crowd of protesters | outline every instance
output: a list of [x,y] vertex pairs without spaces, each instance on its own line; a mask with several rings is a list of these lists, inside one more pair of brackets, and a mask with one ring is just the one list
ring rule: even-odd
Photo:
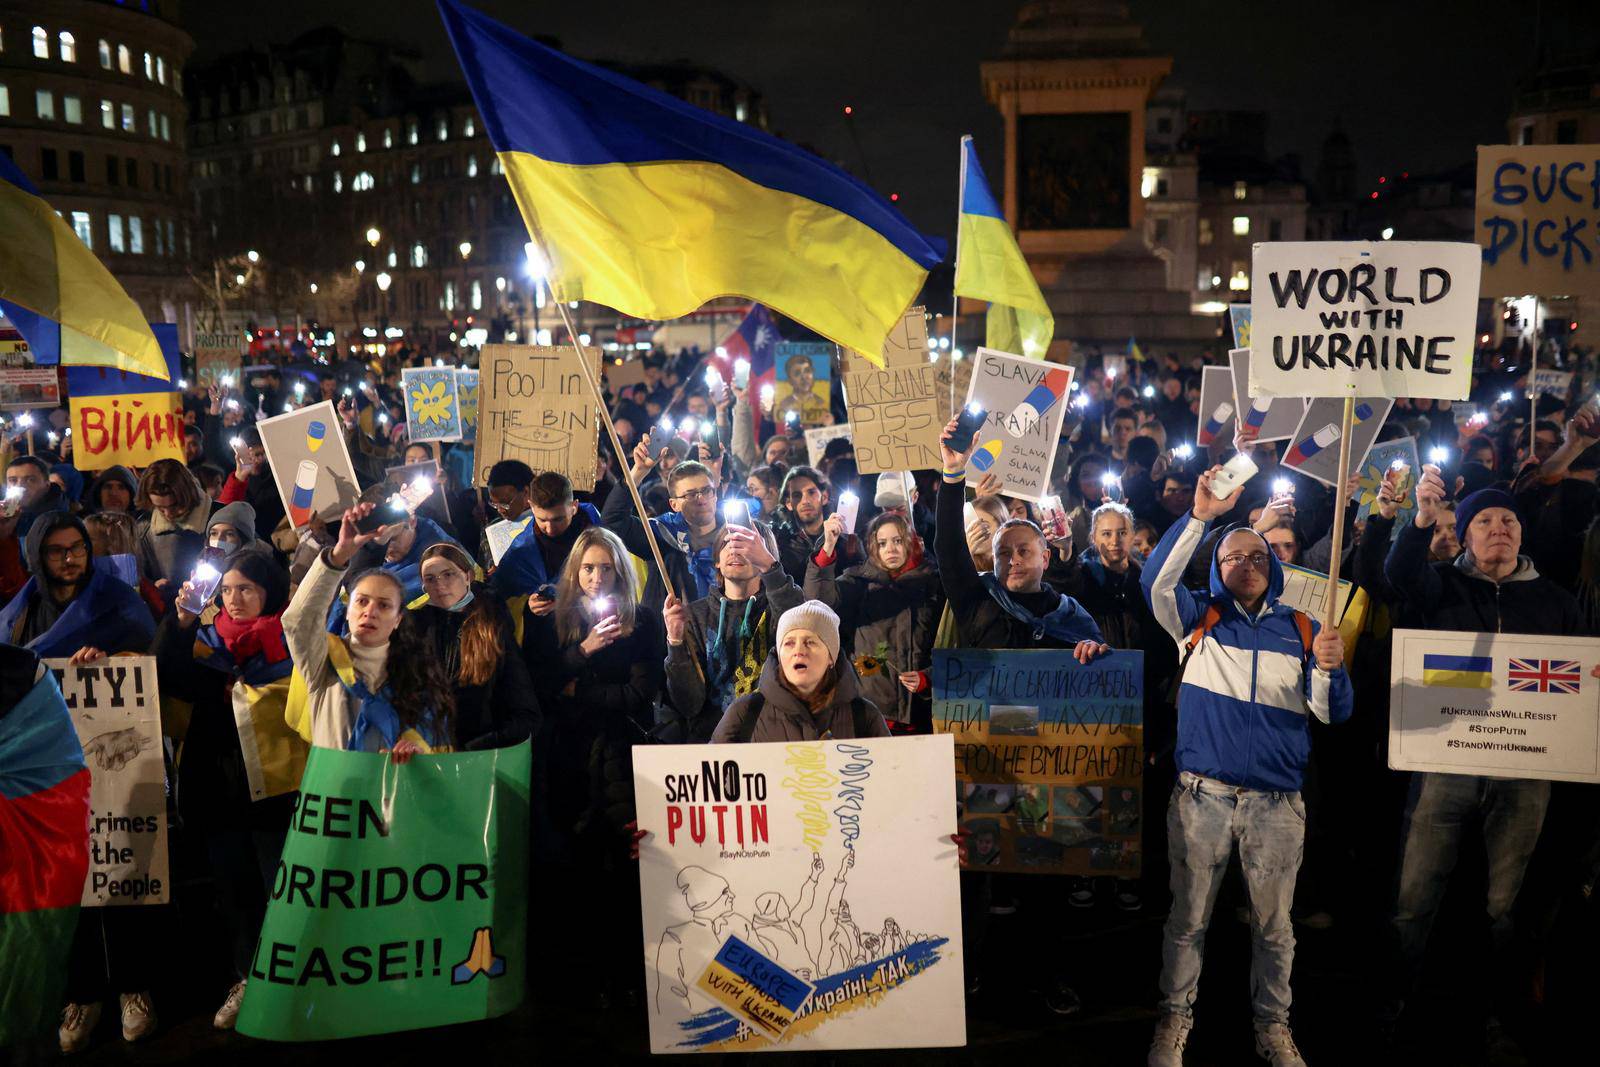
[[[1594,786],[1386,770],[1391,628],[1573,635],[1600,634],[1600,420],[1593,362],[1566,352],[1571,393],[1540,398],[1530,433],[1525,361],[1482,353],[1471,407],[1398,399],[1377,439],[1413,437],[1430,461],[1412,480],[1385,479],[1364,521],[1349,507],[1338,560],[1332,558],[1333,493],[1246,433],[1195,450],[1201,359],[1088,360],[1075,384],[1052,479],[1065,519],[1046,522],[1034,502],[1004,498],[992,476],[968,489],[967,451],[943,442],[942,469],[860,475],[847,438],[809,463],[800,424],[765,411],[760,394],[701,376],[699,352],[645,362],[645,382],[608,396],[623,454],[603,440],[592,491],[508,459],[474,485],[472,445],[407,441],[397,365],[432,363],[427,356],[259,367],[230,384],[185,391],[185,459],[86,472],[75,469],[64,409],[5,430],[6,509],[0,513],[0,641],[85,664],[116,653],[157,656],[161,694],[188,707],[187,729],[169,731],[170,820],[205,863],[227,939],[199,974],[216,975],[217,1028],[234,1025],[294,796],[254,797],[236,729],[240,715],[302,715],[312,745],[393,755],[534,743],[533,863],[554,873],[533,881],[571,917],[563,936],[594,959],[636,959],[640,942],[630,748],[638,744],[886,737],[931,731],[934,648],[1069,649],[1085,663],[1116,647],[1145,652],[1143,878],[962,875],[969,990],[977,991],[997,966],[982,950],[989,915],[1016,909],[1107,908],[1166,913],[1151,1065],[1180,1065],[1194,1015],[1207,931],[1220,895],[1236,900],[1252,939],[1251,1004],[1258,1055],[1279,1067],[1303,1064],[1289,1025],[1295,930],[1358,921],[1358,900],[1387,919],[1389,959],[1376,963],[1371,1019],[1387,1035],[1403,1027],[1440,906],[1462,855],[1484,855],[1480,908],[1489,932],[1469,987],[1489,1045],[1513,1042],[1508,1022],[1538,998],[1564,909],[1596,882],[1600,829]],[[156,1029],[152,988],[164,908],[83,908],[58,1038],[64,1052],[86,1048],[113,995],[127,1041]],[[291,529],[254,422],[322,399],[335,403],[365,493],[341,518]],[[1363,614],[1335,631],[1280,601],[1286,563],[1336,571],[1364,593]],[[435,463],[437,492],[414,514],[382,526],[370,521],[391,466]],[[1262,472],[1226,498],[1212,492],[1213,474],[1235,449],[1249,451]],[[608,963],[594,975],[608,1002],[630,1003],[639,977]],[[1059,967],[1047,1002],[1054,1011],[1079,1011],[1071,967]],[[483,531],[500,519],[524,524],[497,561]],[[298,704],[240,705],[287,686],[292,671],[305,681]],[[202,558],[222,574],[210,596],[193,579]],[[1235,849],[1244,884],[1222,893]],[[843,421],[840,399],[808,419]],[[642,519],[622,478],[634,482],[650,515]]]

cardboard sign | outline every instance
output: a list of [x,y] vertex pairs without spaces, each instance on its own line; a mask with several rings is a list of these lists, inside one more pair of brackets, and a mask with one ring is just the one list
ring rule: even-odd
[[1070,394],[1073,368],[979,347],[965,402],[980,404],[987,413],[986,421],[975,437],[976,448],[967,468],[966,483],[975,486],[991,469],[1002,479],[1002,493],[1037,503],[1050,492],[1049,481]]
[[207,387],[221,384],[220,378],[231,376],[237,380],[245,347],[244,338],[234,333],[225,331],[217,333],[195,333],[193,352],[196,380]]
[[1475,234],[1482,251],[1482,296],[1591,296],[1600,295],[1600,255],[1595,242],[1600,229],[1600,199],[1595,196],[1600,183],[1600,146],[1590,145],[1478,146],[1476,193]]
[[[1481,253],[1477,246],[1462,243],[1381,241],[1377,242],[1267,242],[1254,244],[1250,395],[1321,397],[1378,396],[1465,400],[1471,390]],[[1261,344],[1254,343],[1254,309],[1261,310]]]
[[[960,1046],[965,1043],[958,866],[949,835],[956,819],[951,786],[952,744],[950,737],[922,736],[764,744],[634,746],[632,753],[639,825],[652,830],[639,849],[647,1009],[652,1053]],[[763,994],[743,1011],[706,987],[714,976],[728,988],[758,986]]]
[[1079,664],[1070,650],[1028,650],[934,649],[932,673],[934,730],[954,735],[959,808],[971,868],[1032,873],[1135,876],[1140,868],[1141,779],[1143,763],[1143,651],[1115,651],[1088,664]]
[[[488,470],[502,459],[520,459],[537,473],[548,470],[563,473],[577,490],[590,490],[595,486],[599,417],[594,396],[584,379],[577,348],[510,345],[485,345],[480,358],[478,441],[475,456],[475,485],[486,486]],[[599,373],[599,351],[590,349],[595,376]]]
[[1228,306],[1229,317],[1234,337],[1234,344],[1236,348],[1249,349],[1251,345],[1252,331],[1252,322],[1251,305],[1246,303],[1233,303]]
[[1421,464],[1416,440],[1410,436],[1374,444],[1359,469],[1359,482],[1356,499],[1358,503],[1357,521],[1365,521],[1371,514],[1376,503],[1378,491],[1393,462],[1400,461],[1407,466],[1396,487],[1403,495],[1391,536],[1397,535],[1415,513],[1415,487],[1421,476]]
[[[1299,610],[1319,621],[1327,619],[1326,607],[1328,575],[1291,564],[1284,564],[1285,587],[1279,598],[1280,603]],[[1353,585],[1350,581],[1341,579],[1338,585],[1335,618],[1342,619],[1353,591]]]
[[1203,449],[1217,441],[1227,447],[1231,447],[1237,424],[1237,411],[1233,390],[1233,378],[1230,368],[1215,366],[1203,367],[1199,409],[1197,415],[1197,433],[1195,441],[1197,447]]
[[947,358],[929,359],[924,308],[911,307],[885,343],[881,369],[856,352],[847,353],[843,384],[858,469],[863,475],[903,470],[940,469],[939,437],[949,418],[950,393]]
[[313,514],[336,524],[344,511],[356,504],[361,490],[344,439],[343,426],[330,400],[256,422],[270,467],[292,528],[305,526]]
[[476,441],[478,410],[479,371],[475,369],[458,368],[455,372],[457,399],[460,416],[460,441],[464,443]]
[[498,566],[503,556],[514,540],[524,531],[531,520],[530,516],[520,520],[500,520],[485,527],[483,532],[488,546],[493,564]]
[[53,367],[34,368],[26,367],[0,367],[0,410],[10,410],[59,407],[61,402],[58,371]]
[[1393,633],[1389,768],[1508,778],[1524,778],[1600,783],[1600,681],[1588,673],[1600,660],[1600,638],[1398,629]]
[[1230,367],[1236,418],[1242,416],[1247,424],[1260,426],[1259,442],[1273,442],[1290,438],[1304,413],[1306,401],[1298,397],[1264,397],[1252,398],[1249,393],[1249,369],[1251,354],[1249,348],[1236,348],[1230,351]]
[[156,662],[153,657],[116,656],[74,667],[68,659],[46,660],[63,692],[90,771],[90,864],[81,902],[84,907],[162,904],[170,900],[165,784]]
[[[1342,434],[1343,400],[1316,398],[1308,404],[1283,456],[1281,465],[1298,471],[1330,487],[1336,486],[1340,451],[1339,442]],[[1356,398],[1351,435],[1350,472],[1358,472],[1393,406],[1394,400],[1385,396]]]
[[807,428],[804,433],[809,464],[815,467],[820,466],[827,446],[832,441],[838,439],[852,440],[852,429],[849,424],[841,425]]
[[461,417],[458,402],[456,372],[454,368],[425,367],[402,369],[402,394],[404,398],[408,441],[453,441],[461,438]]
[[774,395],[774,418],[781,423],[790,410],[799,412],[799,422],[805,426],[821,425],[823,417],[830,409],[830,387],[835,346],[827,342],[782,342],[776,345],[774,364],[776,385]]

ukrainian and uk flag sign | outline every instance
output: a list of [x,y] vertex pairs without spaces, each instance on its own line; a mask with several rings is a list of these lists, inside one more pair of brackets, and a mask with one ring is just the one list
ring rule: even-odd
[[[1509,659],[1504,680],[1509,691],[1579,695],[1584,671],[1578,660],[1531,659],[1514,657]],[[1494,658],[1490,656],[1439,654],[1424,654],[1423,663],[1423,685],[1475,689],[1490,689],[1495,685]]]

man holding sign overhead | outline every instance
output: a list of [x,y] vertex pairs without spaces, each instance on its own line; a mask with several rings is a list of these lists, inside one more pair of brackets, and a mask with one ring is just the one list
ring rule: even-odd
[[1149,1067],[1181,1067],[1202,966],[1204,939],[1218,890],[1236,840],[1249,894],[1252,937],[1251,982],[1257,1053],[1277,1067],[1305,1067],[1288,1026],[1294,944],[1289,912],[1303,851],[1307,815],[1300,795],[1310,750],[1309,715],[1331,724],[1347,721],[1352,712],[1352,686],[1343,664],[1343,643],[1338,632],[1277,601],[1285,585],[1283,568],[1260,534],[1241,525],[1218,539],[1210,568],[1210,596],[1196,596],[1182,585],[1183,572],[1213,523],[1236,506],[1237,486],[1218,496],[1223,467],[1201,474],[1192,513],[1172,526],[1146,562],[1142,582],[1152,613],[1184,656],[1178,702],[1177,782],[1167,816],[1173,902],[1163,941],[1162,1010],[1148,1057]]
[[[1509,957],[1514,926],[1512,913],[1550,801],[1551,783],[1547,780],[1419,771],[1412,774],[1404,817],[1400,871],[1390,933],[1394,958],[1383,1022],[1396,1022],[1421,968],[1431,929],[1469,826],[1483,838],[1488,880],[1485,904],[1494,953],[1472,986],[1488,991],[1516,973]],[[1478,490],[1457,503],[1455,520],[1464,552],[1453,562],[1428,563],[1433,528],[1445,506],[1446,490],[1438,467],[1428,463],[1418,484],[1416,516],[1396,537],[1385,567],[1386,578],[1420,628],[1496,635],[1521,634],[1580,636],[1587,632],[1577,600],[1552,580],[1539,574],[1522,549],[1523,527],[1511,494],[1494,487]],[[1490,687],[1494,677],[1494,655],[1424,656],[1423,684],[1470,690]],[[1490,1041],[1503,1042],[1493,1009],[1503,1006],[1506,991],[1498,990],[1485,1017]],[[1388,534],[1381,526],[1369,529],[1368,536]],[[1600,665],[1585,673],[1600,677]]]

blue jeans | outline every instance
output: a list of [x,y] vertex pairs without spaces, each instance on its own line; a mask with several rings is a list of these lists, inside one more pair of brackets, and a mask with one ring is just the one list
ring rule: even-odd
[[1394,1009],[1408,996],[1421,967],[1431,927],[1457,861],[1461,841],[1467,832],[1481,832],[1487,861],[1487,917],[1494,957],[1487,974],[1505,974],[1505,956],[1513,935],[1512,911],[1529,861],[1539,837],[1550,795],[1550,781],[1419,772],[1412,775],[1403,822],[1402,850],[1395,906],[1390,932],[1397,965],[1392,971]]
[[1227,785],[1183,771],[1172,794],[1167,819],[1173,905],[1165,927],[1161,984],[1164,1012],[1190,1018],[1202,967],[1205,934],[1233,847],[1236,841],[1250,900],[1252,947],[1251,982],[1255,1024],[1288,1023],[1291,994],[1290,982],[1295,944],[1290,913],[1305,836],[1305,809],[1299,792],[1267,792]]

